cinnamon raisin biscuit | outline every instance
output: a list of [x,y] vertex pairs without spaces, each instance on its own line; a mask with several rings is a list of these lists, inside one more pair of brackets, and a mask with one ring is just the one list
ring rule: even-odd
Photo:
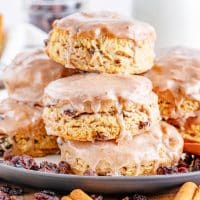
[[46,45],[46,51],[50,58],[59,63],[65,66],[89,72],[123,73],[130,74],[139,74],[146,71],[152,67],[154,58],[154,52],[155,32],[152,26],[148,24],[134,20],[129,19],[112,12],[98,12],[94,13],[90,12],[80,12],[56,21],[53,25],[53,29],[49,35]]
[[196,118],[199,118],[200,104],[200,51],[183,47],[177,47],[175,48],[167,49],[162,51],[158,56],[156,60],[155,65],[146,75],[153,82],[154,90],[158,96],[159,105],[162,117],[170,123],[176,126],[182,132],[184,137],[189,138],[197,139],[197,141],[200,141],[199,136],[200,138],[199,119],[197,122]]
[[134,135],[146,130],[150,129],[151,126],[160,120],[160,115],[157,101],[157,97],[152,91],[152,84],[147,78],[140,76],[123,75],[99,74],[90,73],[86,74],[76,75],[69,77],[63,78],[50,83],[45,90],[44,99],[44,107],[43,117],[48,134],[62,137],[71,140],[85,141],[104,140],[117,139],[127,134]]
[[114,141],[88,142],[71,141],[58,138],[58,142],[61,152],[61,159],[67,162],[71,167],[73,173],[79,175],[83,175],[90,171],[102,176],[109,175],[138,176],[136,175],[151,175],[156,174],[156,171],[159,166],[167,166],[169,167],[176,164],[180,158],[183,148],[183,140],[181,136],[174,127],[164,122],[159,123],[155,126],[149,131],[138,135],[134,135],[132,138],[126,138],[118,143]]
[[18,54],[12,61],[10,65],[6,66],[3,73],[3,81],[10,97],[17,100],[35,104],[41,104],[41,102],[45,86],[50,82],[59,78],[72,75],[76,71],[74,70],[65,68],[61,65],[49,59],[42,50],[28,50]]
[[36,157],[43,156],[54,153],[58,152],[58,148],[55,136],[51,136],[47,135],[42,117],[42,111],[41,107],[34,106],[22,103],[23,102],[18,102],[12,99],[6,99],[1,102],[0,105],[0,151],[2,151],[6,154],[13,155],[22,155],[24,154]]

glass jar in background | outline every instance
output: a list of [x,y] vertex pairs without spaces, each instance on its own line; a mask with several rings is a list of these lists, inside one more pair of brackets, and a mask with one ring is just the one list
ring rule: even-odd
[[27,12],[28,22],[38,27],[46,32],[48,32],[51,30],[53,21],[56,19],[59,19],[66,16],[79,11],[84,8],[87,1],[88,0],[31,0],[27,1],[25,0],[25,4]]

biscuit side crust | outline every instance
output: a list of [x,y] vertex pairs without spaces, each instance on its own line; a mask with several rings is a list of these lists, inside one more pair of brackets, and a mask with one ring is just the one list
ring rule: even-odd
[[[85,141],[106,140],[117,139],[123,131],[130,133],[133,135],[139,134],[139,133],[150,129],[151,126],[160,120],[159,112],[157,116],[152,114],[157,108],[158,107],[146,108],[142,105],[133,106],[132,104],[132,109],[121,110],[121,113],[117,113],[116,110],[111,107],[104,110],[104,112],[92,113],[78,113],[71,111],[63,111],[63,109],[53,106],[44,108],[43,117],[46,127],[48,134],[53,135],[59,136],[69,140]],[[121,130],[122,126],[122,122],[124,125],[123,130]]]
[[160,112],[162,117],[166,120],[172,118],[173,119],[180,117],[184,117],[184,115],[189,115],[187,114],[195,112],[199,110],[200,110],[200,102],[190,97],[185,96],[180,97],[181,99],[181,100],[173,96],[172,92],[170,90],[166,90],[164,91],[154,91],[156,92],[158,96],[158,100]]
[[12,140],[13,142],[12,147],[8,153],[12,155],[25,155],[23,154],[29,155],[35,157],[40,157],[45,156],[49,154],[53,154],[57,152],[58,152],[58,147],[55,136],[50,136],[46,134],[45,126],[44,125],[43,120],[39,120],[38,122],[32,125],[16,130],[13,134]]
[[71,38],[68,32],[63,30],[58,29],[54,29],[51,34],[48,43],[46,50],[49,57],[53,60],[59,63],[68,67],[76,68],[83,71],[94,72],[119,73],[136,74],[140,74],[150,69],[153,65],[154,57],[154,53],[152,41],[143,41],[138,44],[133,40],[129,39],[117,38],[105,36],[100,38],[94,39],[86,38],[80,35],[75,36]]

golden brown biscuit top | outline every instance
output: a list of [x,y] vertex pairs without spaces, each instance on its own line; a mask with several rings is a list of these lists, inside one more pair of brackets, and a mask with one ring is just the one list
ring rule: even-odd
[[65,76],[70,75],[75,72],[73,70],[69,70],[65,68],[61,65],[51,60],[46,56],[42,50],[29,50],[31,51],[26,51],[18,54],[13,60],[10,65],[5,68],[4,71],[3,80],[6,87],[10,96],[11,97],[17,100],[35,103],[41,103],[42,98],[44,89],[48,83],[52,81]]
[[71,36],[78,35],[82,34],[90,38],[98,38],[103,35],[114,37],[125,38],[132,39],[136,41],[146,40],[153,41],[155,40],[155,31],[153,27],[148,24],[139,21],[128,19],[116,13],[112,12],[81,12],[66,17],[62,19],[55,21],[53,28],[67,30]]
[[125,100],[132,100],[140,103],[144,102],[148,102],[152,88],[152,85],[150,80],[144,77],[135,75],[132,76],[130,75],[106,74],[87,73],[89,74],[82,74],[64,78],[52,82],[45,88],[44,101],[44,105],[53,105],[59,103],[65,102],[69,102],[79,108],[83,105],[84,102],[89,101],[94,103],[94,107],[98,106],[101,100],[117,100],[121,98]]
[[1,102],[0,103],[0,133],[3,134],[15,134],[15,131],[21,128],[25,128],[27,126],[31,125],[39,120],[41,120],[42,113],[42,109],[39,107],[31,106],[27,104],[21,103],[23,102],[18,102],[12,99],[7,98]]
[[168,89],[174,92],[174,94],[182,93],[185,95],[191,96],[195,99],[200,100],[200,51],[195,49],[191,49],[183,47],[178,47],[174,48],[168,49],[163,50],[157,58],[154,67],[145,75],[152,80],[154,87],[158,87],[160,91]]
[[[111,165],[114,172],[119,172],[119,169],[129,164],[134,162],[138,171],[140,172],[141,165],[150,161],[154,160],[156,164],[155,163],[154,168],[155,172],[161,161],[162,162],[172,162],[176,163],[180,158],[183,148],[183,140],[181,136],[176,129],[172,126],[164,122],[160,122],[162,123],[155,125],[152,130],[129,138],[125,138],[117,143],[112,141],[89,143],[91,142],[82,142],[64,141],[60,138],[58,139],[58,143],[61,149],[61,152],[67,152],[69,156],[67,161],[73,164],[75,159],[79,158],[87,162],[91,168],[95,171],[97,165],[102,159],[108,161]],[[65,154],[63,154],[61,158],[65,160]]]

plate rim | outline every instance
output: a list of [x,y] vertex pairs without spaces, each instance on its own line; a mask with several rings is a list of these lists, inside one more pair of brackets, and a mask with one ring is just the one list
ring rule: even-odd
[[4,163],[0,163],[0,169],[3,167],[5,169],[7,168],[8,170],[17,171],[21,173],[23,172],[24,173],[32,175],[41,175],[46,177],[59,178],[69,178],[85,180],[93,180],[98,181],[105,180],[109,179],[109,181],[125,180],[126,181],[131,180],[135,181],[144,180],[148,181],[151,180],[163,180],[171,178],[185,178],[197,175],[200,175],[200,171],[189,172],[185,173],[170,174],[164,175],[158,175],[140,176],[84,176],[69,174],[58,174],[50,172],[44,172],[33,170],[26,169],[24,168],[20,168],[8,165]]

